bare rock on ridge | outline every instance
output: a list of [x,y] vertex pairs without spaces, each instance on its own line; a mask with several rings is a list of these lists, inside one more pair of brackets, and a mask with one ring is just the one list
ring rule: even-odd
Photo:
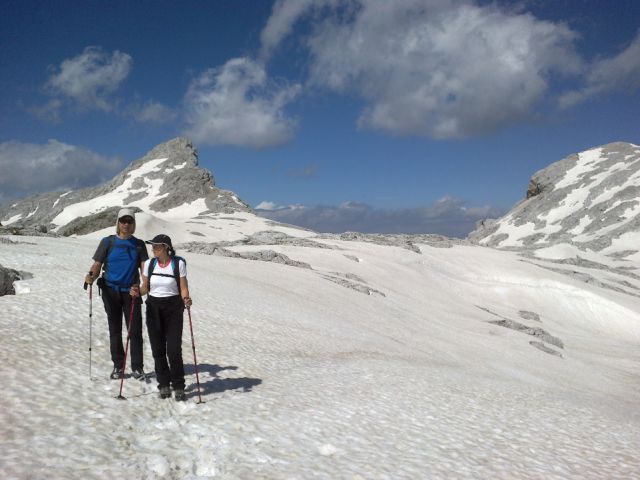
[[59,191],[36,195],[17,202],[10,206],[0,209],[0,220],[7,227],[22,229],[42,224],[48,231],[55,229],[65,235],[89,233],[104,228],[113,222],[112,212],[124,205],[132,206],[149,213],[162,213],[177,207],[183,207],[191,216],[207,213],[232,213],[240,211],[251,211],[250,207],[232,192],[217,188],[212,173],[198,166],[198,152],[187,138],[176,138],[155,147],[143,157],[134,161],[110,181],[98,186],[74,191]]
[[533,175],[526,192],[526,198],[517,204],[504,216],[497,220],[489,219],[478,223],[476,230],[467,237],[471,242],[493,247],[523,250],[533,250],[562,243],[574,246],[581,250],[601,251],[611,246],[614,241],[627,233],[640,231],[640,147],[629,143],[617,142],[572,155],[541,170]]
[[18,271],[8,268],[4,267],[0,264],[0,296],[9,295],[15,295],[15,290],[13,284],[14,281],[21,279],[21,275]]

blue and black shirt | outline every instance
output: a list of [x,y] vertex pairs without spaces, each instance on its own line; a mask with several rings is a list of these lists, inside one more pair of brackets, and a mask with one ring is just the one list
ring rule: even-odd
[[116,234],[102,239],[92,259],[103,264],[103,277],[107,286],[118,291],[128,291],[133,284],[139,283],[139,271],[140,263],[149,259],[145,244],[142,240],[138,239],[133,236],[127,239],[121,239]]

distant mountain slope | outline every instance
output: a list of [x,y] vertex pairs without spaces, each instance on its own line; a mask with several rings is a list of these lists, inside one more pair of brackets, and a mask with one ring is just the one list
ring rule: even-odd
[[0,220],[2,224],[23,227],[39,225],[64,235],[89,233],[113,225],[116,210],[124,205],[132,206],[151,215],[157,214],[166,217],[195,217],[202,214],[218,213],[251,212],[250,207],[232,192],[217,188],[212,174],[208,171],[198,167],[197,152],[190,141],[184,138],[177,138],[156,146],[142,158],[133,162],[124,170],[110,181],[100,186],[74,191],[54,192],[33,196],[15,203],[8,208],[0,209]]
[[534,174],[530,182],[526,198],[500,219],[487,221],[468,236],[471,240],[480,244],[500,248],[542,249],[561,244],[574,247],[576,251],[597,252],[614,257],[636,256],[640,239],[640,147],[629,143],[617,142],[572,155]]
[[574,154],[539,171],[531,178],[525,199],[500,219],[484,220],[468,238],[471,242],[490,247],[520,251],[525,260],[547,269],[565,274],[602,287],[640,297],[640,147],[629,143],[615,142]]

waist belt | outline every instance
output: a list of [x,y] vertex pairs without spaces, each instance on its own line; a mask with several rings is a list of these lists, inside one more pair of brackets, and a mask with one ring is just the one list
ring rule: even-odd
[[131,288],[131,286],[126,287],[106,281],[105,282],[106,286],[107,286],[112,289],[121,292],[128,292]]

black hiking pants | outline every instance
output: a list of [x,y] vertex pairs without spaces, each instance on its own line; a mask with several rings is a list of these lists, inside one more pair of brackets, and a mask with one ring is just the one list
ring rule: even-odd
[[182,355],[182,339],[184,304],[179,295],[168,297],[153,297],[149,295],[146,302],[146,320],[149,338],[154,359],[156,376],[159,388],[171,385],[174,389],[184,389],[185,385],[183,360]]
[[[106,286],[101,291],[104,307],[107,315],[109,327],[111,356],[114,366],[119,369],[123,367],[124,355],[124,350],[122,336],[123,316],[127,330],[129,329],[129,324],[132,298],[128,292],[120,292]],[[133,310],[133,324],[131,328],[130,347],[130,364],[132,370],[143,369],[143,343],[142,330],[141,299],[137,296]]]

